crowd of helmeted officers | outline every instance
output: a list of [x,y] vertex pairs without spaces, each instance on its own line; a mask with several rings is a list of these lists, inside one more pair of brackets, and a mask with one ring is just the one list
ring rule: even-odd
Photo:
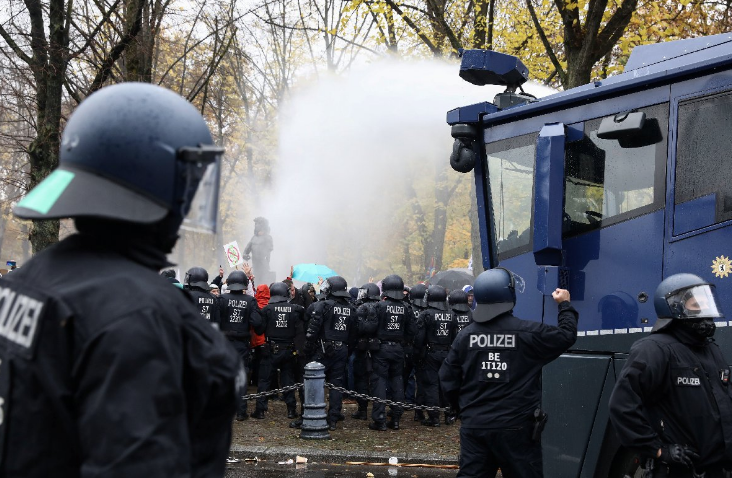
[[[260,393],[301,382],[305,365],[313,360],[325,365],[326,382],[371,397],[434,407],[427,412],[416,410],[413,418],[426,426],[439,427],[442,421],[436,408],[449,406],[440,390],[438,372],[457,333],[472,321],[472,310],[475,306],[471,285],[450,291],[439,285],[418,284],[408,288],[399,275],[389,275],[377,284],[372,281],[361,286],[349,288],[344,278],[335,276],[297,288],[289,277],[280,282],[255,285],[251,270],[246,265],[243,271],[231,271],[224,281],[224,269],[209,282],[209,273],[202,266],[188,269],[182,284],[175,278],[175,270],[162,271],[174,284],[188,290],[203,317],[219,328],[238,352]],[[384,403],[374,401],[369,426],[372,430],[398,429],[404,409],[394,404],[388,412]],[[335,430],[337,422],[345,419],[342,409],[343,394],[332,386],[329,391],[327,419],[330,430]],[[236,420],[263,419],[268,411],[268,396],[256,398],[254,410],[248,414],[248,401],[242,401],[236,415]],[[301,387],[299,413],[294,390],[282,393],[291,427],[300,427],[303,399]],[[368,420],[368,400],[358,397],[358,411],[350,415],[354,419]],[[444,424],[453,424],[456,418],[455,412],[444,412]]]

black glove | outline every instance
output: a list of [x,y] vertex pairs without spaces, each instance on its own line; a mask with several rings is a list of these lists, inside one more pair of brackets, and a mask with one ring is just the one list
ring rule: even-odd
[[678,444],[670,444],[661,446],[661,454],[658,458],[663,462],[669,464],[676,464],[683,465],[689,468],[693,466],[693,461],[700,458],[698,454],[692,449],[686,446],[682,446]]

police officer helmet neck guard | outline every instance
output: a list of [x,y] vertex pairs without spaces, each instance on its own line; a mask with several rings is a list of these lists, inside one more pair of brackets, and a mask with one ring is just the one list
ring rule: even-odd
[[473,320],[480,323],[489,321],[505,313],[512,311],[516,303],[515,280],[512,272],[507,269],[499,267],[485,271],[477,277],[473,286],[474,297],[477,304],[476,308],[473,312]]
[[702,337],[711,337],[716,329],[713,319],[725,317],[718,306],[714,285],[693,274],[681,273],[670,276],[659,284],[654,297],[654,306],[658,318],[652,330],[652,334],[670,326],[675,322],[685,327],[695,334]]
[[[213,145],[213,139],[203,118],[193,105],[177,94],[161,87],[144,83],[123,83],[103,88],[86,98],[71,115],[62,136],[58,167],[14,208],[15,215],[27,219],[76,218],[79,231],[103,234],[107,227],[95,227],[96,223],[137,225],[127,236],[132,238],[146,227],[152,231],[143,238],[166,253],[171,251],[175,244],[179,227],[191,209],[197,189],[199,196],[218,196],[218,182],[209,176],[210,181],[202,181],[210,166],[217,163],[224,150]],[[215,222],[216,197],[210,197],[207,220]],[[211,189],[199,188],[199,183],[208,185]],[[120,227],[114,234],[125,232]]]
[[208,292],[209,288],[208,279],[208,273],[204,268],[200,267],[193,267],[187,271],[184,280],[184,286],[189,289],[193,288],[197,288],[204,291]]
[[289,287],[283,282],[276,282],[271,285],[270,290],[271,300],[270,298],[270,303],[274,303],[285,302],[289,300],[290,296]]
[[358,300],[365,301],[380,301],[380,292],[379,288],[376,284],[372,283],[368,283],[361,286],[359,290]]
[[350,295],[347,290],[347,282],[343,277],[339,276],[332,276],[325,280],[321,286],[321,293],[325,294],[328,297],[333,296],[337,297],[350,298]]
[[428,307],[435,308],[439,310],[446,311],[447,309],[447,294],[445,288],[441,286],[437,285],[430,285],[425,293],[424,299]]
[[389,275],[382,280],[382,294],[387,297],[392,299],[399,300],[403,300],[405,296],[404,293],[404,284],[403,280],[400,276],[396,275]]
[[409,298],[413,305],[422,308],[426,308],[427,306],[426,302],[424,299],[427,289],[425,285],[420,283],[411,288],[409,292]]
[[241,271],[236,270],[231,272],[228,277],[226,282],[228,290],[234,292],[243,292],[248,287],[249,280],[245,273]]

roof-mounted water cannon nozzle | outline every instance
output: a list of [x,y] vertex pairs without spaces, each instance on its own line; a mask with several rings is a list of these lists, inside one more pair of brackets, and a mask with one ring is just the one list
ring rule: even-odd
[[[513,56],[496,52],[491,50],[460,50],[460,55],[462,59],[459,76],[470,83],[477,85],[506,85],[505,92],[498,94],[494,99],[494,105],[501,109],[523,104],[533,101],[535,97],[525,93],[520,86],[528,80],[529,70],[519,59]],[[522,93],[516,93],[517,88]]]

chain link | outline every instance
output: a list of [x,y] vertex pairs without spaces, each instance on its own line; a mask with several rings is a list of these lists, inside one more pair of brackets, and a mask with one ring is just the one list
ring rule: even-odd
[[[326,382],[324,385],[330,389],[338,391],[348,396],[369,401],[382,403],[389,406],[395,406],[407,410],[435,411],[438,412],[451,412],[451,407],[443,407],[420,405],[379,398],[360,393],[338,386]],[[252,400],[263,397],[272,396],[291,391],[297,390],[303,387],[303,383],[297,383],[292,385],[273,390],[241,396],[243,400]]]
[[297,390],[303,387],[303,383],[297,383],[292,385],[273,390],[246,395],[242,396],[242,400],[251,400],[264,397],[278,395],[279,393],[283,393],[288,392],[292,390]]
[[407,410],[436,411],[437,412],[449,412],[453,409],[449,407],[443,407],[420,405],[408,403],[392,401],[392,400],[378,398],[346,389],[326,382],[325,386],[333,390],[335,390],[349,396],[374,402],[382,403],[386,405],[400,407]]

